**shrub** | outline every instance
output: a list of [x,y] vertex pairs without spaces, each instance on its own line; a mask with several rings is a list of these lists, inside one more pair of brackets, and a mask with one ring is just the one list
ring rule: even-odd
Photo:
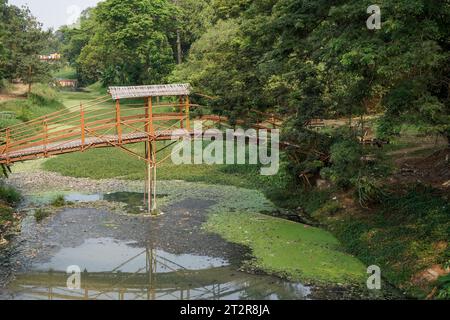
[[34,104],[41,105],[46,105],[59,102],[58,98],[58,94],[57,91],[47,85],[39,84],[35,84],[32,89],[31,93],[29,96],[30,101]]
[[385,194],[382,188],[376,180],[375,177],[365,176],[360,175],[356,180],[355,184],[356,190],[356,196],[359,202],[362,207],[366,207],[372,204],[380,203],[383,198]]
[[335,143],[330,149],[331,157],[331,166],[322,170],[321,174],[325,179],[329,179],[339,187],[345,189],[352,187],[352,181],[356,176],[362,166],[361,158],[363,154],[363,150],[360,144],[355,140],[346,140]]
[[4,224],[4,223],[12,221],[14,219],[13,215],[14,211],[12,208],[6,206],[0,205],[0,224]]
[[50,214],[49,212],[42,209],[37,209],[34,214],[34,216],[37,222],[40,222],[49,216],[50,216]]
[[18,205],[22,198],[21,194],[14,188],[6,185],[4,184],[0,184],[0,200],[8,204],[13,206]]
[[62,195],[58,195],[51,203],[52,206],[55,207],[59,208],[64,206],[66,205],[66,201],[64,196]]
[[442,277],[438,280],[439,288],[438,299],[446,300],[450,299],[450,274],[447,275]]

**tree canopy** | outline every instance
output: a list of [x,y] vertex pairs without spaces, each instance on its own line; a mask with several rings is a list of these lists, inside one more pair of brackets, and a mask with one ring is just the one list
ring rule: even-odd
[[39,56],[48,45],[51,34],[50,30],[46,32],[42,30],[42,26],[26,7],[20,8],[12,5],[8,5],[6,1],[0,1],[1,14],[0,45],[0,74],[1,78],[14,79],[20,79],[31,86],[33,82],[44,81],[50,79],[50,66],[46,63],[40,61]]

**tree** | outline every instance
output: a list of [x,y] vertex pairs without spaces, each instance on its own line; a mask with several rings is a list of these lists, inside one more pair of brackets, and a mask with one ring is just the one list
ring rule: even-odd
[[39,56],[48,45],[48,40],[51,34],[51,31],[45,32],[42,30],[41,25],[31,14],[28,8],[20,8],[10,5],[4,11],[4,18],[5,24],[3,40],[4,46],[6,53],[0,67],[4,71],[4,76],[10,79],[20,79],[29,85],[29,91],[30,93],[32,83],[50,79],[50,65],[44,62],[40,61]]
[[[6,11],[7,7],[6,0],[0,0],[0,80],[2,80],[5,76],[5,70],[4,70],[6,63],[6,57],[5,38],[6,34],[5,31],[6,27],[5,22]],[[1,87],[1,83],[0,81],[0,85]]]
[[175,8],[168,0],[157,0],[153,1],[143,0],[122,1],[118,0],[108,0],[99,4],[92,12],[93,26],[92,35],[87,44],[81,50],[80,56],[76,60],[80,72],[87,81],[92,82],[101,80],[104,85],[120,84],[124,85],[137,84],[153,84],[163,82],[167,76],[172,70],[174,63],[173,51],[168,40],[167,30],[175,30],[173,18]]
[[[211,106],[217,111],[222,110],[231,115],[243,115],[250,109],[273,109],[286,116],[284,138],[302,146],[302,150],[288,147],[287,155],[295,175],[313,169],[316,174],[325,163],[335,139],[308,129],[309,120],[317,118],[353,117],[375,112],[384,112],[385,116],[380,119],[379,133],[389,136],[399,124],[411,122],[422,126],[424,130],[441,134],[450,140],[449,77],[449,32],[448,23],[450,12],[448,3],[436,0],[385,0],[381,2],[383,24],[381,30],[368,30],[366,23],[370,1],[352,0],[270,0],[256,1],[234,0],[212,0],[216,22],[192,47],[188,61],[175,69],[175,79],[190,81],[198,90],[216,97]],[[351,133],[346,139],[354,139]]]
[[192,44],[202,36],[212,24],[214,12],[209,0],[172,0],[178,9],[176,13],[177,29],[177,39],[172,39],[178,48],[174,48],[174,49],[180,57],[180,62],[187,56]]

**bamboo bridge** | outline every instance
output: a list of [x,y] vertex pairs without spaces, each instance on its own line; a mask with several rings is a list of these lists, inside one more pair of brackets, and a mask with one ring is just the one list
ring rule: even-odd
[[[167,85],[135,86],[129,87],[109,87],[109,94],[86,103],[74,106],[22,123],[9,127],[0,131],[0,164],[8,167],[14,163],[55,156],[68,153],[83,152],[92,149],[110,147],[117,148],[146,162],[146,181],[145,185],[146,203],[149,213],[153,212],[156,208],[156,173],[157,165],[166,159],[158,162],[156,155],[158,151],[156,147],[156,141],[172,140],[177,134],[182,138],[188,134],[193,139],[203,137],[203,132],[199,133],[191,129],[191,109],[202,107],[190,102],[191,90],[189,84],[171,84]],[[209,115],[198,118],[213,124],[209,128],[218,123],[228,122],[228,118],[214,115]],[[273,116],[263,124],[259,124],[254,127],[270,129],[267,124],[273,129],[279,120]],[[138,154],[127,146],[135,143],[145,143],[145,154]],[[184,129],[184,133],[180,133],[180,129]]]

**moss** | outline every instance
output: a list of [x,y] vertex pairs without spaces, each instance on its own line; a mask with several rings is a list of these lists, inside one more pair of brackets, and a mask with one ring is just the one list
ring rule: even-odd
[[204,229],[218,234],[229,241],[251,247],[255,259],[249,262],[249,267],[259,269],[269,273],[286,276],[295,281],[307,281],[315,283],[362,283],[365,275],[365,267],[359,260],[348,254],[344,253],[341,244],[327,231],[292,222],[255,213],[219,213],[211,215]]

